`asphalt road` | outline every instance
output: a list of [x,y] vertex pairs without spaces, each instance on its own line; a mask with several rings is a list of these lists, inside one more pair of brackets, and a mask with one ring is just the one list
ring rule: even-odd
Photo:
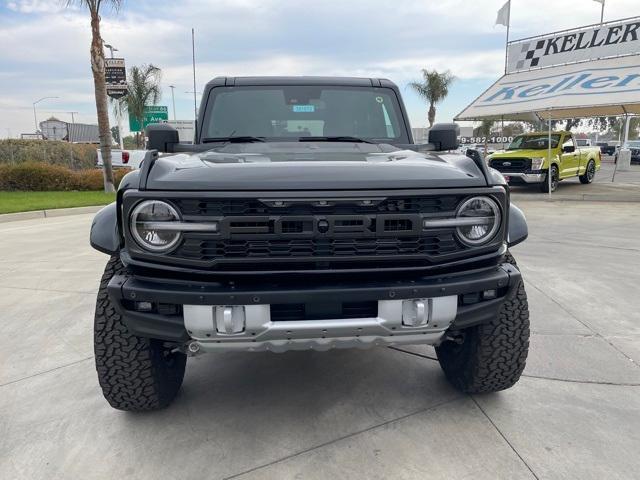
[[524,376],[514,388],[498,394],[475,396],[461,395],[447,384],[429,347],[357,351],[233,354],[211,354],[190,360],[182,393],[172,407],[161,412],[135,415],[110,409],[99,392],[92,356],[92,320],[96,288],[106,257],[90,249],[87,238],[91,214],[13,222],[0,225],[0,479],[191,479],[195,478],[288,479],[432,478],[515,479],[523,478],[636,479],[640,476],[640,260],[640,209],[636,203],[528,202],[522,204],[530,223],[530,239],[513,250],[525,277],[530,302],[532,326],[531,350]]

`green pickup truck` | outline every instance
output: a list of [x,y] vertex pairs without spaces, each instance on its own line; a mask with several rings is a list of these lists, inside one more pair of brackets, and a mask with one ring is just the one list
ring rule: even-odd
[[[555,191],[560,180],[574,177],[578,177],[582,184],[592,184],[596,172],[601,167],[601,156],[600,149],[596,147],[579,148],[576,144],[575,139],[571,132],[561,131],[551,133],[551,150],[549,156],[549,134],[545,132],[528,133],[516,136],[507,149],[487,156],[489,166],[501,172],[510,185],[524,185],[535,184],[544,192]],[[547,176],[551,162],[551,183]]]

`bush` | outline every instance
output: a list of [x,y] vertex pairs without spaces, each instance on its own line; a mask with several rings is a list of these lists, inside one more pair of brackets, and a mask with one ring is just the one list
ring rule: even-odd
[[0,141],[0,165],[18,165],[24,163],[42,162],[47,164],[64,166],[75,170],[88,169],[95,166],[97,157],[97,145],[89,144],[70,144],[66,142],[58,141],[30,140],[6,139]]
[[[0,165],[0,190],[11,191],[68,191],[72,190],[93,191],[103,190],[103,180],[102,169],[90,169],[75,171],[62,166],[39,163],[23,163],[18,165]],[[115,169],[114,174],[115,187],[118,186],[123,176],[131,170],[125,169]]]

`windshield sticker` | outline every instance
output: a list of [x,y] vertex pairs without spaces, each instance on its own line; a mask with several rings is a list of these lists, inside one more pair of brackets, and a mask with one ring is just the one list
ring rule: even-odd
[[383,97],[379,96],[377,96],[376,99],[377,103],[378,103],[382,104],[384,101]]
[[313,105],[293,105],[291,110],[295,113],[311,113],[315,112],[315,106]]

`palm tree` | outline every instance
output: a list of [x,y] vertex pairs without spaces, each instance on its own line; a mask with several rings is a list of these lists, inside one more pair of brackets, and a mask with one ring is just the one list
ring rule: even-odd
[[[139,67],[135,65],[129,69],[129,73],[127,81],[128,85],[128,94],[120,99],[120,107],[127,110],[130,117],[135,118],[142,129],[145,109],[146,106],[157,104],[161,97],[161,90],[160,86],[161,76],[161,69],[151,64],[145,64]],[[136,133],[136,145],[140,147],[139,135]]]
[[448,70],[442,73],[440,73],[435,70],[431,71],[424,69],[422,70],[423,82],[410,82],[410,87],[429,104],[428,118],[429,126],[432,127],[435,121],[436,111],[435,105],[444,99],[448,95],[450,86],[455,78]]
[[100,32],[100,10],[102,6],[109,5],[116,10],[121,6],[123,0],[67,0],[67,6],[78,4],[88,9],[90,14],[92,35],[90,51],[91,61],[91,67],[93,75],[95,96],[99,130],[100,146],[103,163],[104,192],[115,192],[111,156],[111,146],[112,140],[109,122],[105,75],[105,61],[103,43]]

